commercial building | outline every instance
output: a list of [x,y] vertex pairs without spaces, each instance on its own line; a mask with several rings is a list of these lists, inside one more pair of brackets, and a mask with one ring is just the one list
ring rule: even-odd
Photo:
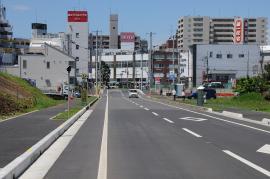
[[201,84],[206,81],[217,81],[227,83],[240,78],[249,76],[250,77],[259,75],[261,71],[260,65],[261,61],[260,48],[258,45],[239,45],[235,44],[229,45],[213,45],[193,45],[190,49],[189,64],[191,72],[189,77],[192,82],[192,86],[197,86]]
[[[125,85],[136,84],[134,83],[140,84],[142,78],[144,85],[148,84],[149,62],[149,55],[146,53],[137,52],[133,51],[115,50],[110,49],[108,50],[104,50],[104,51],[98,58],[97,62],[103,61],[108,65],[109,65],[111,73],[110,77],[110,81],[113,81],[118,82]],[[95,80],[96,58],[94,55],[92,58],[92,65],[93,69],[92,74],[93,80]],[[100,75],[98,71],[98,78],[100,78]]]
[[125,44],[122,44],[121,39],[124,35],[129,34],[129,38],[130,37],[134,38],[134,48],[131,50],[135,50],[135,51],[143,49],[143,50],[146,54],[148,50],[148,44],[146,40],[142,39],[141,38],[141,37],[137,35],[133,32],[121,32],[119,35],[118,28],[118,15],[116,14],[111,14],[110,17],[109,28],[110,34],[108,35],[100,34],[103,32],[98,32],[98,34],[94,33],[90,33],[89,36],[89,48],[92,49],[94,55],[96,48],[101,49],[120,49],[125,50],[126,47]]
[[196,44],[252,44],[263,45],[267,44],[267,31],[268,19],[264,17],[252,18],[232,17],[234,18],[213,18],[206,16],[184,16],[179,19],[178,24],[178,35],[177,33],[178,41],[178,47],[183,51],[187,51],[190,46]]
[[90,57],[90,53],[88,41],[89,33],[88,12],[86,11],[68,11],[68,28],[67,33],[69,34],[70,38],[70,46],[69,55],[70,55],[76,58],[75,68],[76,70],[75,75],[77,81],[78,78],[78,81],[82,81],[82,74],[86,74],[89,75],[90,69],[89,71]]

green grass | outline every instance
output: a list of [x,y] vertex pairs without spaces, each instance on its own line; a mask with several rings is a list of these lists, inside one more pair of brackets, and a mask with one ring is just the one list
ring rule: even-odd
[[[81,99],[76,99],[76,103],[75,106],[70,109],[69,113],[68,115],[68,111],[63,112],[58,114],[55,118],[52,119],[56,120],[66,120],[71,117],[75,115],[78,112],[84,107],[86,106],[82,104],[80,100]],[[94,96],[90,96],[89,98],[88,96],[87,103],[88,104],[95,100],[96,99],[98,98]]]
[[[64,100],[55,100],[43,94],[39,89],[34,87],[30,85],[24,80],[18,77],[13,76],[6,73],[0,72],[0,77],[2,77],[14,83],[19,86],[20,86],[20,89],[29,93],[30,95],[31,93],[31,101],[30,99],[32,105],[28,105],[27,107],[10,114],[5,114],[5,116],[1,115],[0,114],[0,119],[4,119],[9,117],[12,116],[28,112],[35,110],[38,110],[61,104],[65,102]],[[11,96],[13,99],[14,97],[14,102],[18,104],[20,103],[24,103],[26,102],[25,100],[27,99],[19,99],[17,100],[15,96]],[[5,95],[4,93],[1,94]]]
[[[247,93],[249,94],[244,94],[240,96],[236,97],[227,97],[214,99],[208,100],[207,101],[203,106],[211,108],[216,111],[221,111],[226,109],[227,108],[234,108],[250,110],[266,112],[270,112],[270,101],[265,100],[263,96],[261,94],[257,93]],[[184,103],[195,105],[196,105],[196,100],[185,100]]]

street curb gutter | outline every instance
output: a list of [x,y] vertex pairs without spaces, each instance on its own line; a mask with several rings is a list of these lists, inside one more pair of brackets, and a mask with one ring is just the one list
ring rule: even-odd
[[51,145],[72,125],[95,103],[99,98],[97,98],[81,110],[68,120],[61,125],[46,136],[29,149],[21,155],[15,159],[3,168],[0,171],[0,179],[11,179],[18,178],[34,161],[38,159],[45,150]]

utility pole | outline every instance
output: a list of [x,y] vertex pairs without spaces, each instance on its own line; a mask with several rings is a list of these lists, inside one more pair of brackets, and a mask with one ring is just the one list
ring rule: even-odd
[[96,34],[96,46],[95,61],[95,75],[96,89],[96,95],[98,95],[98,33],[101,32],[97,30],[93,32],[97,33]]
[[209,80],[209,61],[208,56],[208,52],[207,50],[206,63],[207,67],[206,70],[206,74],[207,76],[206,75],[207,81],[208,84]]
[[173,51],[172,55],[173,57],[173,76],[174,74],[173,79],[173,85],[175,85],[175,50],[174,43],[175,35],[172,36],[173,44],[173,49],[172,47]]
[[249,52],[248,50],[248,54],[247,65],[247,78],[249,78]]
[[140,64],[141,68],[141,88],[140,88],[142,92],[143,88],[143,50],[141,47],[141,66]]
[[149,62],[150,60],[148,67],[149,65],[149,73],[148,75],[150,87],[149,86],[150,93],[151,95],[151,88],[153,73],[153,65],[152,54],[152,50],[153,44],[152,46],[153,39],[153,35],[157,34],[155,33],[151,32],[146,34],[149,35],[150,40],[149,44],[150,42],[149,47],[150,45],[149,50]]

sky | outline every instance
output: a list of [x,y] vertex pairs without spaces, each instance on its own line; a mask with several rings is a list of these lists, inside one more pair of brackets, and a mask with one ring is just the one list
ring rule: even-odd
[[270,18],[270,0],[185,0],[0,0],[7,8],[7,17],[10,23],[13,27],[14,37],[21,38],[31,38],[31,23],[35,22],[48,23],[48,32],[52,33],[65,32],[67,28],[67,10],[87,10],[89,15],[89,27],[90,31],[100,30],[104,34],[109,34],[109,17],[110,13],[117,13],[119,16],[119,32],[134,32],[144,38],[149,39],[147,33],[154,32],[153,45],[158,45],[166,41],[177,28],[177,20],[182,16],[194,15],[220,17],[232,17],[236,16],[247,17],[260,17],[262,16]]

